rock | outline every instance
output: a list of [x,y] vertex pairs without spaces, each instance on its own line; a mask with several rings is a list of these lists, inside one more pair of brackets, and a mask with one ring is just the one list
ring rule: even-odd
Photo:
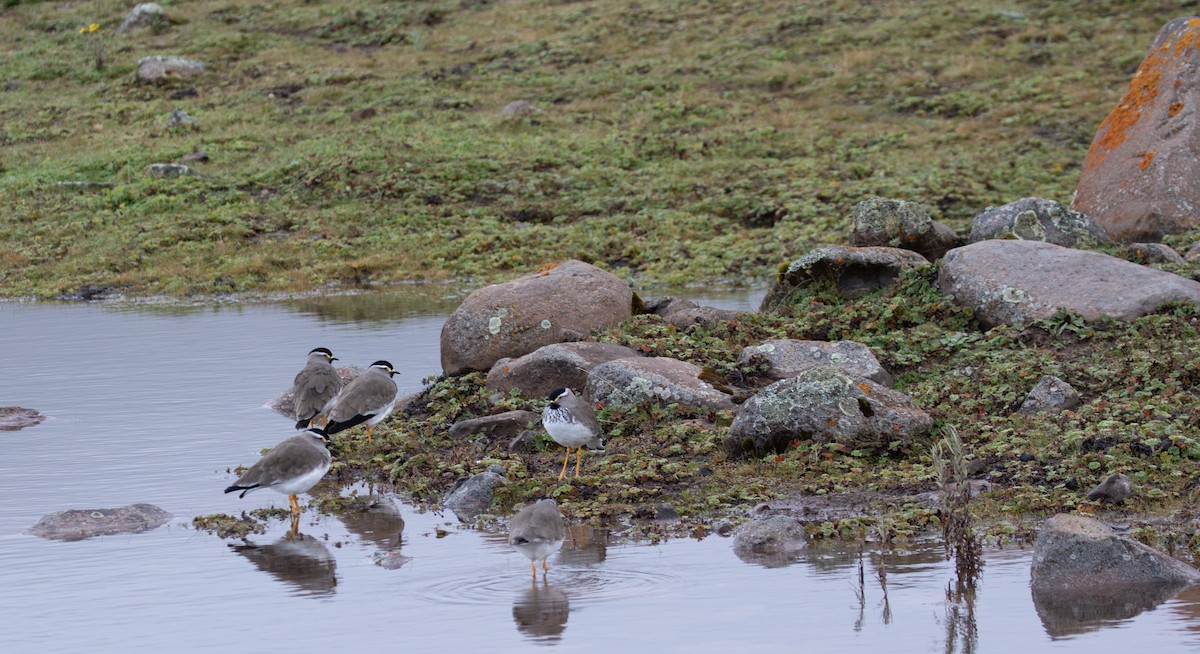
[[21,429],[39,424],[45,420],[45,416],[38,411],[16,406],[10,406],[6,407],[0,407],[0,431],[16,431]]
[[493,472],[483,472],[472,476],[458,485],[450,491],[443,502],[444,506],[454,512],[460,521],[469,522],[479,515],[487,512],[492,505],[494,490],[506,483],[505,478]]
[[481,288],[470,294],[448,319],[441,332],[441,361],[444,372],[450,375],[488,369],[501,358],[522,356],[548,344],[582,340],[594,329],[613,326],[632,316],[632,292],[626,283],[616,276],[580,261],[567,261],[540,272],[507,282]]
[[733,409],[733,404],[729,395],[716,389],[710,384],[700,379],[702,369],[694,364],[664,357],[619,359],[596,366],[589,376],[585,396],[592,401],[614,406],[631,407],[646,402],[661,404],[676,404],[686,407],[707,410]]
[[72,541],[105,535],[142,533],[166,524],[173,516],[159,507],[148,504],[141,503],[113,509],[65,510],[50,514],[40,519],[31,529],[32,534],[46,539]]
[[1168,245],[1160,243],[1132,243],[1123,248],[1122,255],[1124,259],[1143,265],[1168,263],[1173,264],[1187,264],[1185,258]]
[[168,127],[191,127],[197,124],[197,120],[182,109],[175,109],[169,115],[167,123]]
[[[295,410],[295,401],[294,386],[289,388],[263,405],[290,419],[294,420]],[[335,368],[344,386],[363,372],[363,368],[353,365],[344,367]],[[398,412],[403,410],[416,397],[415,393],[397,401],[394,411]]]
[[510,442],[507,448],[508,452],[519,452],[532,453],[537,451],[537,440],[540,435],[545,434],[544,430],[540,429],[528,429],[522,431],[515,437]]
[[734,320],[738,318],[740,314],[736,311],[698,305],[692,301],[671,296],[667,296],[645,304],[646,312],[663,317],[668,323],[680,329],[697,324],[710,324],[716,322]]
[[1107,317],[1119,320],[1130,320],[1153,312],[1163,303],[1179,301],[1200,302],[1200,283],[1177,275],[1142,266],[1097,252],[1073,249],[1036,241],[988,240],[954,249],[943,260],[937,283],[942,291],[953,296],[956,302],[973,308],[978,322],[986,328],[1002,324],[1022,323],[1048,318],[1063,310],[1079,314],[1088,321]]
[[1078,392],[1068,383],[1052,375],[1044,375],[1038,382],[1027,396],[1018,410],[1019,413],[1030,415],[1042,412],[1052,412],[1056,413],[1074,408],[1081,402]]
[[807,547],[806,532],[802,523],[794,517],[778,515],[754,520],[745,524],[735,532],[733,547],[735,554],[744,561],[761,564],[765,567],[782,567],[794,562]]
[[511,119],[532,116],[543,112],[532,104],[524,100],[518,100],[509,103],[499,111],[499,115],[503,118]]
[[1194,182],[1200,175],[1200,133],[1197,129],[1197,109],[1200,105],[1200,49],[1191,46],[1200,38],[1200,19],[1189,17],[1172,20],[1160,29],[1124,96],[1101,124],[1084,159],[1073,207],[1095,217],[1113,239],[1123,242],[1158,241],[1165,234],[1179,233],[1200,223],[1200,187]]
[[388,570],[396,570],[401,568],[406,564],[412,561],[412,557],[403,555],[398,552],[392,551],[376,551],[373,556],[373,561],[375,565]]
[[974,217],[968,241],[972,243],[992,239],[1013,239],[1046,242],[1067,247],[1089,248],[1109,242],[1109,238],[1100,224],[1092,217],[1065,207],[1057,202],[1030,196],[999,207],[988,207]]
[[142,3],[135,6],[127,16],[117,30],[117,34],[122,34],[136,27],[151,26],[163,22],[165,16],[163,8],[156,3]]
[[195,171],[188,166],[182,164],[166,163],[156,163],[148,165],[144,168],[143,172],[151,177],[167,179],[199,175]]
[[793,377],[806,370],[818,366],[832,366],[854,376],[866,378],[884,386],[891,386],[893,382],[892,376],[884,369],[866,345],[852,341],[839,341],[835,342],[780,339],[767,341],[759,345],[744,348],[738,360],[739,365],[763,364],[767,367],[765,373],[770,379],[777,380]]
[[931,262],[939,259],[949,250],[955,246],[958,239],[957,234],[949,227],[933,220],[923,206],[914,202],[873,197],[856,204],[852,214],[853,227],[849,239],[851,246],[886,246],[915,251]]
[[148,56],[139,60],[136,75],[137,82],[150,83],[160,83],[172,78],[184,78],[197,76],[205,70],[202,62],[178,56]]
[[1111,528],[1094,519],[1077,515],[1059,514],[1045,520],[1036,541],[1031,571],[1031,584],[1034,591],[1069,592],[1081,597],[1096,592],[1157,584],[1182,585],[1200,582],[1200,571],[1129,537],[1115,533]]
[[[996,488],[995,484],[987,480],[969,479],[964,482],[967,486],[968,498],[973,499],[985,494],[993,492]],[[913,498],[931,508],[940,508],[943,503],[943,496],[939,490],[916,494]],[[952,497],[958,492],[958,483],[951,482],[946,485],[947,493]]]
[[1133,493],[1133,482],[1129,477],[1121,473],[1113,473],[1088,493],[1087,499],[1091,501],[1098,501],[1110,504],[1120,504]]
[[1184,257],[1186,262],[1194,262],[1200,259],[1200,241],[1197,241],[1190,246]]
[[814,249],[792,262],[778,275],[777,282],[765,296],[762,305],[762,310],[768,310],[776,306],[791,304],[790,296],[796,289],[805,287],[817,281],[832,280],[844,296],[855,297],[877,289],[894,285],[904,268],[928,266],[929,262],[922,256],[909,250],[886,247],[862,247],[828,246]]
[[834,442],[852,449],[887,447],[891,441],[900,441],[905,445],[930,432],[933,423],[931,417],[916,406],[908,396],[865,379],[853,377],[836,368],[821,366],[807,370],[792,378],[775,382],[746,401],[735,418],[725,439],[726,449],[732,454],[783,452],[795,441]]
[[500,438],[511,440],[525,430],[532,424],[540,421],[540,415],[531,411],[515,410],[498,414],[471,419],[458,421],[449,428],[449,435],[453,438],[466,438],[478,434],[482,434],[489,438]]
[[589,373],[599,364],[623,358],[638,358],[643,355],[638,351],[621,345],[593,342],[576,342],[546,345],[526,355],[516,358],[499,359],[488,372],[486,386],[489,391],[507,394],[514,388],[519,388],[525,398],[542,398],[556,388],[570,388],[581,390],[585,387]]

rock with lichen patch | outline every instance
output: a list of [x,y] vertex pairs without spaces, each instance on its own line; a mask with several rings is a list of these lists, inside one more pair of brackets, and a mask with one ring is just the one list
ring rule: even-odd
[[929,261],[919,254],[905,249],[886,247],[863,247],[827,246],[814,249],[790,263],[780,271],[776,283],[767,294],[761,305],[762,310],[767,311],[777,306],[789,304],[794,292],[817,282],[828,281],[833,283],[841,294],[847,297],[856,297],[872,291],[894,285],[904,269],[929,266]]
[[843,370],[852,375],[869,379],[881,385],[891,386],[893,382],[892,376],[883,368],[869,348],[864,344],[852,341],[838,341],[834,342],[787,339],[768,340],[761,344],[744,348],[738,360],[739,366],[762,365],[767,377],[776,380],[792,377],[808,369],[819,366],[832,366]]
[[852,214],[853,227],[849,239],[851,246],[888,246],[915,251],[930,261],[940,259],[947,251],[955,246],[958,239],[957,235],[951,228],[932,219],[923,206],[914,202],[873,197],[856,204]]
[[1018,411],[1023,414],[1030,415],[1041,412],[1059,412],[1073,408],[1080,403],[1080,397],[1077,391],[1069,384],[1060,378],[1050,375],[1044,375],[1033,388],[1023,402]]
[[162,6],[156,3],[140,3],[133,8],[123,21],[116,33],[123,34],[137,27],[152,26],[165,22],[165,14]]
[[472,476],[464,480],[452,489],[447,495],[443,503],[445,507],[453,511],[460,521],[469,522],[479,515],[488,512],[493,502],[495,490],[506,483],[505,478],[499,474],[490,470]]
[[11,406],[7,407],[0,407],[0,431],[16,431],[21,429],[39,424],[45,420],[45,416],[38,411],[16,406]]
[[733,404],[730,395],[716,388],[710,383],[701,379],[703,369],[693,364],[665,357],[642,358],[616,360],[596,366],[589,376],[585,394],[591,401],[622,407],[635,407],[643,403],[664,405],[675,404],[687,407],[709,410],[733,409]]
[[197,76],[204,71],[204,64],[199,61],[179,56],[168,56],[157,55],[145,57],[139,60],[136,73],[137,81],[145,83],[160,83],[172,78],[185,78]]
[[992,239],[1011,239],[1046,242],[1067,247],[1089,248],[1110,241],[1103,227],[1090,216],[1070,209],[1054,201],[1033,197],[1021,199],[999,207],[987,207],[973,219],[971,231],[968,240],[972,243]]
[[837,368],[821,366],[807,370],[792,378],[779,381],[763,389],[743,404],[725,439],[725,448],[732,454],[759,454],[767,452],[782,452],[796,442],[836,443],[850,449],[885,448],[898,441],[901,447],[906,447],[932,430],[932,419],[905,394],[882,386],[870,380],[854,377]]
[[45,539],[74,541],[105,535],[142,533],[159,527],[167,523],[174,516],[158,507],[150,504],[140,503],[112,509],[64,510],[44,516],[31,528],[30,533]]
[[741,560],[769,567],[781,567],[797,560],[807,547],[806,531],[802,523],[794,517],[778,515],[752,520],[739,528],[734,536],[733,550]]

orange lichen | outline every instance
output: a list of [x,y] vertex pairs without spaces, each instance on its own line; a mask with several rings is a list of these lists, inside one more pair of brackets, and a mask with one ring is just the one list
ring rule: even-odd
[[1174,117],[1182,110],[1184,106],[1184,102],[1175,102],[1168,105],[1168,117]]
[[871,386],[865,382],[861,382],[856,385],[864,394],[871,394]]
[[1139,168],[1143,169],[1143,170],[1147,168],[1155,157],[1155,153],[1152,151],[1143,151],[1138,153],[1143,159],[1139,162]]
[[558,266],[560,262],[553,262],[545,265],[538,269],[534,274],[537,275],[545,275],[551,270]]

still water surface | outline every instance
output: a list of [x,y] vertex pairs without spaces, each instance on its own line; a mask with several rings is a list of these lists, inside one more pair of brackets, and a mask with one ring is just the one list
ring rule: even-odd
[[[920,543],[908,551],[866,553],[861,595],[857,555],[843,547],[814,547],[792,566],[768,568],[736,558],[726,538],[682,539],[659,544],[608,544],[600,532],[580,532],[553,558],[547,583],[531,584],[527,560],[507,547],[504,535],[460,527],[452,514],[421,513],[384,496],[377,512],[333,517],[306,510],[298,538],[286,539],[284,523],[247,541],[225,540],[189,528],[191,516],[287,504],[280,494],[223,495],[231,466],[256,461],[260,451],[290,434],[288,421],[261,406],[287,387],[311,347],[329,346],[342,361],[364,366],[381,357],[397,364],[401,393],[420,389],[422,377],[438,374],[438,330],[458,298],[407,289],[388,294],[268,304],[190,307],[0,303],[0,404],[32,407],[50,416],[41,426],[0,435],[0,652],[210,651],[221,648],[260,652],[372,648],[413,652],[483,649],[490,651],[831,652],[1194,651],[1200,648],[1200,593],[1190,591],[1133,617],[1073,619],[1071,608],[1035,607],[1028,586],[1030,553],[1018,550],[988,552],[980,589],[972,605],[947,599],[953,572],[936,543]],[[177,516],[170,525],[149,533],[69,542],[46,541],[23,533],[43,515],[60,509],[116,507],[136,502],[152,502]],[[686,294],[725,308],[754,309],[757,296]],[[886,594],[877,572],[886,569]]]

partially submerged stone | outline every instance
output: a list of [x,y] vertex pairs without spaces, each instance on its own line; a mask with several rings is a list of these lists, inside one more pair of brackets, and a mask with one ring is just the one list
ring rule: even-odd
[[1071,385],[1059,378],[1051,375],[1044,375],[1026,397],[1018,411],[1020,413],[1030,415],[1041,412],[1051,412],[1056,413],[1074,408],[1080,403],[1080,398],[1078,393]]
[[39,424],[45,420],[45,416],[36,410],[15,406],[10,406],[6,407],[0,407],[0,431],[16,431],[21,429]]
[[931,417],[923,411],[906,395],[866,379],[851,376],[837,368],[822,366],[804,371],[795,377],[777,382],[761,390],[742,405],[725,439],[726,450],[735,455],[784,451],[795,442],[837,443],[852,449],[886,447],[895,440],[905,447],[931,431],[933,423]]
[[567,261],[542,271],[507,282],[485,287],[472,292],[447,320],[441,332],[441,362],[444,372],[451,375],[488,370],[501,358],[524,356],[548,344],[582,340],[594,329],[614,326],[632,315],[632,291],[624,281],[612,274],[580,261]]
[[199,61],[179,56],[167,56],[158,55],[145,57],[139,60],[135,78],[140,82],[149,83],[159,83],[174,78],[185,78],[197,76],[204,71],[204,64]]
[[618,359],[595,367],[590,374],[585,395],[591,400],[614,406],[633,407],[645,402],[664,405],[675,404],[687,407],[709,410],[732,409],[734,405],[729,395],[717,389],[711,384],[700,379],[703,369],[693,364],[665,357],[652,358]]
[[525,398],[540,398],[557,388],[584,389],[590,371],[600,364],[619,359],[641,357],[643,353],[628,347],[609,343],[587,342],[575,342],[546,345],[529,354],[515,358],[505,358],[497,361],[488,372],[486,386],[490,392],[507,393],[517,387]]
[[443,502],[443,506],[453,511],[460,521],[469,522],[479,515],[488,512],[493,502],[495,489],[506,483],[505,478],[501,475],[491,470],[476,474],[463,481],[449,492]]
[[1073,249],[1036,241],[989,240],[954,249],[944,258],[937,282],[938,287],[958,303],[972,308],[979,323],[986,328],[1002,324],[1024,323],[1049,318],[1062,310],[1078,314],[1087,320],[1111,319],[1130,320],[1153,312],[1164,303],[1184,301],[1200,304],[1200,282],[1096,252]]
[[769,517],[756,519],[743,525],[735,532],[733,547],[735,554],[744,561],[759,564],[769,568],[785,566],[796,561],[807,547],[806,531],[803,524],[795,518],[790,516],[777,515]]
[[1103,227],[1092,217],[1065,207],[1058,202],[1030,196],[999,207],[989,207],[973,218],[969,241],[973,243],[985,240],[1013,238],[1018,240],[1041,241],[1068,247],[1090,248],[1100,244],[1108,243],[1109,239]]
[[791,303],[793,293],[818,281],[832,281],[843,296],[854,297],[895,284],[904,269],[928,266],[929,262],[921,255],[909,250],[886,247],[862,247],[828,246],[814,249],[792,262],[779,273],[776,283],[767,294],[762,303],[763,310]]
[[853,225],[849,240],[851,246],[885,246],[915,251],[931,262],[939,259],[949,250],[955,246],[958,239],[957,234],[949,227],[933,220],[923,206],[914,202],[873,197],[856,204],[852,214]]
[[173,516],[159,507],[149,504],[139,503],[113,509],[102,509],[64,510],[44,516],[32,527],[30,533],[43,538],[55,540],[74,541],[105,535],[142,533],[159,527],[167,523]]
[[1120,504],[1133,493],[1133,482],[1129,477],[1121,473],[1113,473],[1104,480],[1088,493],[1087,500],[1096,501],[1112,504]]
[[525,430],[532,424],[540,420],[539,414],[524,410],[514,410],[488,416],[458,421],[449,427],[449,435],[454,438],[465,438],[477,435],[483,435],[489,438],[511,440]]
[[890,386],[893,382],[892,376],[883,368],[869,348],[864,344],[852,341],[838,341],[834,342],[785,339],[777,339],[744,348],[737,362],[742,366],[758,364],[765,366],[766,377],[776,380],[785,379],[817,366],[834,366],[854,376],[869,379],[881,385]]

